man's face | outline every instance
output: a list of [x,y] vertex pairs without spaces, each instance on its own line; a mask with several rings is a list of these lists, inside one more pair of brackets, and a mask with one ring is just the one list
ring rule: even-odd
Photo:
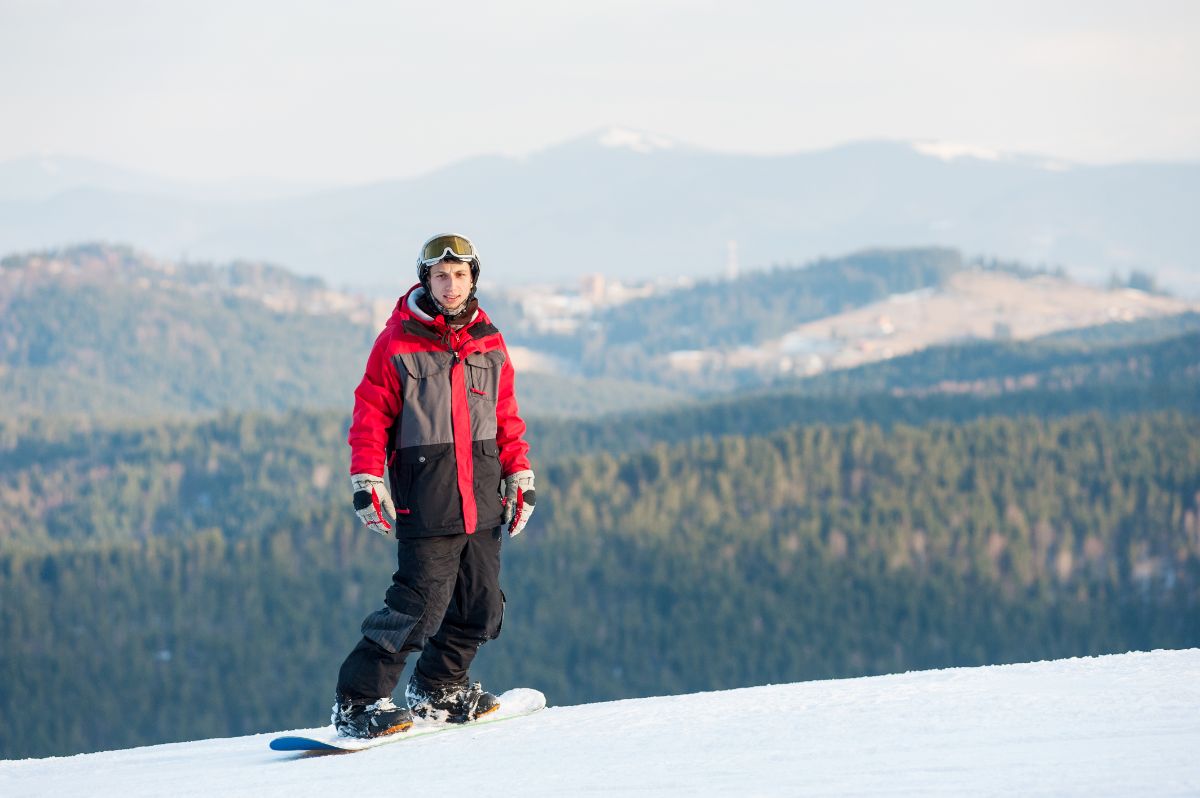
[[470,263],[451,260],[444,260],[431,266],[429,281],[433,296],[441,306],[450,311],[456,310],[465,303],[472,287]]

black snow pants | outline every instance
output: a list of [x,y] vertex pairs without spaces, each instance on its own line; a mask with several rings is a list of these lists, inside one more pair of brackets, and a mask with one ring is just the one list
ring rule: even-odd
[[376,699],[393,695],[409,653],[421,651],[414,670],[421,680],[434,686],[463,684],[480,645],[500,634],[505,600],[499,586],[501,534],[497,531],[399,540],[398,567],[385,598],[385,606],[367,617],[362,623],[362,638],[340,667],[337,692],[350,699]]

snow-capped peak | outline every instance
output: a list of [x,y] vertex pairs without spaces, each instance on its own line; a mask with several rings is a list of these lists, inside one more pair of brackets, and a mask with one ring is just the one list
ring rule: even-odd
[[911,146],[916,152],[946,161],[950,161],[965,157],[983,160],[998,161],[1003,157],[1003,153],[990,148],[969,144],[945,141],[930,141],[914,141]]
[[678,144],[665,136],[619,127],[612,127],[597,133],[596,140],[602,147],[627,149],[639,153],[647,153],[675,148]]
[[1059,159],[1035,155],[1023,155],[1006,152],[983,146],[964,143],[938,140],[911,141],[910,146],[915,152],[947,162],[967,158],[985,161],[1015,163],[1033,167],[1041,170],[1060,172],[1073,168],[1070,162]]

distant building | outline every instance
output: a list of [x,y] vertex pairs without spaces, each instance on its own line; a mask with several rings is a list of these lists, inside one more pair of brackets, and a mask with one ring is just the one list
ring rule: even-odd
[[580,279],[580,288],[581,296],[585,299],[596,305],[602,304],[606,298],[607,284],[606,278],[603,274],[597,273],[583,275]]

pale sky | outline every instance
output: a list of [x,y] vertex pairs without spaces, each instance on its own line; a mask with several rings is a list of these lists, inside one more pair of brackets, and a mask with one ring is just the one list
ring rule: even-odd
[[794,2],[757,0],[507,0],[500,2],[249,0],[0,0],[0,161],[37,154],[81,156],[171,177],[211,180],[250,176],[326,182],[357,182],[415,175],[469,156],[494,153],[521,155],[612,125],[657,133],[706,149],[745,153],[796,153],[863,139],[936,140],[1091,163],[1131,160],[1200,160],[1200,2],[1072,0]]

